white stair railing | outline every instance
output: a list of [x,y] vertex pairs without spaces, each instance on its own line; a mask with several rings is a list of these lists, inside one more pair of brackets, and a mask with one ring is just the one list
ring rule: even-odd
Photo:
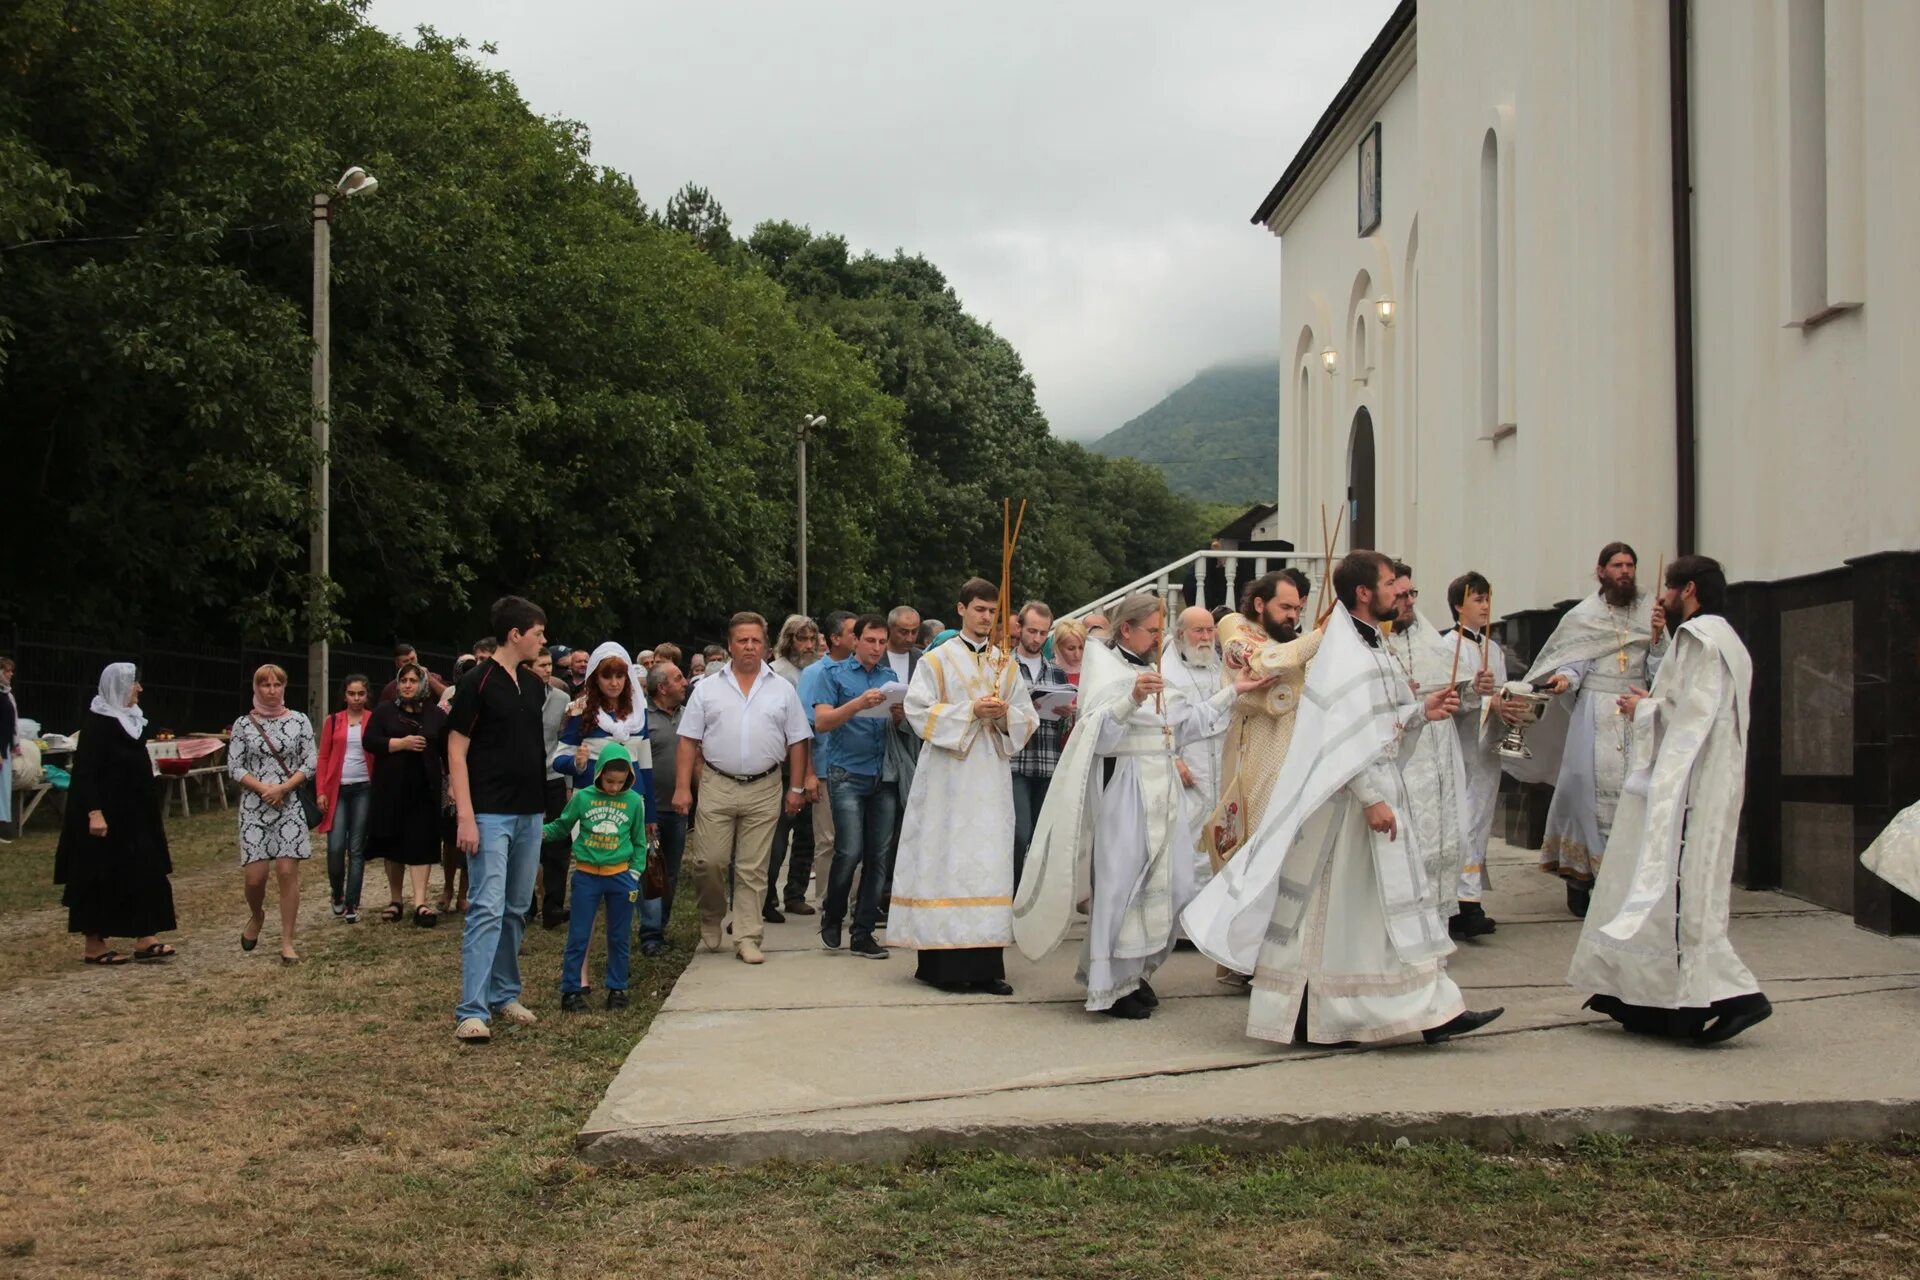
[[[1080,618],[1094,612],[1105,612],[1133,593],[1145,591],[1165,595],[1180,589],[1184,601],[1185,578],[1191,570],[1198,598],[1189,602],[1209,609],[1221,604],[1237,609],[1241,586],[1279,568],[1294,567],[1307,574],[1316,591],[1320,590],[1328,571],[1325,555],[1278,551],[1208,549],[1191,553],[1106,594],[1066,612],[1063,617]],[[1208,599],[1208,580],[1212,567],[1224,569],[1225,587],[1224,600]]]

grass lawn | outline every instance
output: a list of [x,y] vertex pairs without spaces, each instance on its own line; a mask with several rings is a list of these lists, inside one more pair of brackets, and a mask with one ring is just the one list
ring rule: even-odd
[[1039,1160],[946,1154],[898,1166],[780,1165],[718,1170],[603,1170],[576,1161],[571,1139],[684,964],[693,932],[684,897],[670,956],[636,963],[632,1009],[560,1018],[554,989],[562,935],[534,929],[525,964],[540,1026],[503,1031],[487,1049],[462,1049],[450,1038],[459,917],[433,929],[331,920],[321,863],[308,867],[300,967],[280,967],[273,904],[260,950],[245,956],[231,813],[172,822],[181,956],[169,965],[84,969],[49,886],[51,824],[0,851],[0,1108],[8,1139],[0,1196],[0,1277],[596,1277],[610,1275],[1142,1276],[1883,1277],[1920,1274],[1920,1143],[1769,1153],[1765,1164],[1727,1149],[1666,1147],[1604,1139],[1493,1155],[1446,1143],[1387,1149]]

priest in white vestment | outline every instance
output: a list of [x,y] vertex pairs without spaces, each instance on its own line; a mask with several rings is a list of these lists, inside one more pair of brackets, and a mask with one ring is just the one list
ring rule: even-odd
[[[1426,866],[1428,900],[1442,929],[1447,930],[1457,907],[1457,887],[1465,861],[1467,814],[1467,784],[1457,714],[1438,721],[1423,721],[1408,733],[1417,736],[1403,770],[1414,835]],[[1406,563],[1395,560],[1397,613],[1390,633],[1383,635],[1383,647],[1396,670],[1408,681],[1417,700],[1450,687],[1457,695],[1473,676],[1455,663],[1456,644],[1444,639],[1418,610],[1412,570]]]
[[1596,568],[1599,590],[1570,609],[1542,649],[1525,678],[1528,684],[1560,696],[1526,736],[1533,759],[1507,762],[1506,770],[1524,782],[1554,782],[1539,866],[1566,879],[1569,911],[1584,917],[1593,881],[1603,857],[1626,770],[1627,721],[1617,713],[1617,700],[1635,687],[1645,687],[1657,673],[1665,648],[1664,621],[1651,598],[1637,589],[1637,554],[1625,543],[1613,542],[1602,549]]
[[915,669],[904,702],[906,720],[923,740],[896,853],[887,930],[887,944],[918,950],[916,978],[944,990],[1012,994],[1004,973],[1004,948],[1012,942],[1014,815],[1010,760],[1035,732],[1038,718],[1012,659],[990,641],[997,611],[998,587],[976,577],[963,586],[959,602],[960,630],[950,641],[926,652]]
[[1666,567],[1661,604],[1667,616],[1683,619],[1651,691],[1636,687],[1617,700],[1631,727],[1629,769],[1607,849],[1568,975],[1570,985],[1597,993],[1585,1004],[1637,1032],[1684,1037],[1703,1044],[1726,1040],[1769,1016],[1772,1008],[1732,946],[1728,932],[1732,871],[1744,787],[1752,664],[1746,648],[1723,616],[1726,580],[1717,561],[1686,555]]
[[[1228,721],[1222,716],[1216,731],[1193,739],[1178,748],[1175,769],[1180,781],[1181,847],[1194,857],[1196,884],[1203,884],[1213,874],[1202,836],[1203,828],[1219,803],[1222,753]],[[1167,698],[1183,704],[1211,701],[1224,686],[1222,662],[1216,644],[1216,627],[1210,611],[1195,605],[1182,612],[1176,621],[1175,634],[1167,644],[1162,669]]]
[[1378,626],[1395,615],[1396,576],[1386,556],[1361,550],[1343,558],[1333,575],[1338,600],[1308,673],[1287,755],[1259,825],[1183,914],[1185,931],[1213,960],[1254,976],[1247,1030],[1255,1038],[1323,1044],[1372,1044],[1418,1035],[1433,1043],[1486,1025],[1503,1010],[1469,1011],[1442,963],[1454,946],[1432,910],[1400,770],[1422,722],[1443,720],[1457,711],[1458,697],[1447,688],[1418,699],[1385,650]]
[[1490,584],[1484,576],[1473,570],[1449,583],[1448,604],[1456,623],[1441,636],[1450,647],[1459,639],[1461,676],[1472,675],[1461,690],[1461,710],[1454,718],[1462,753],[1466,785],[1466,811],[1462,862],[1456,888],[1457,907],[1449,920],[1449,932],[1457,939],[1470,939],[1493,933],[1498,923],[1484,912],[1483,900],[1490,883],[1486,862],[1502,771],[1498,748],[1507,726],[1498,709],[1508,674],[1503,648],[1490,635]]
[[[1207,699],[1190,701],[1167,695],[1154,658],[1160,655],[1165,620],[1159,600],[1145,593],[1128,597],[1113,614],[1111,645],[1090,641],[1082,664],[1078,719],[1064,749],[1034,834],[1015,906],[1014,933],[1023,953],[1038,960],[1064,938],[1076,907],[1085,902],[1090,919],[1077,975],[1086,990],[1086,1010],[1132,1019],[1147,1018],[1159,1001],[1148,980],[1172,952],[1180,912],[1195,892],[1195,860],[1181,812],[1177,752],[1184,744],[1223,731],[1237,688],[1224,686]],[[1258,682],[1243,677],[1245,690]]]
[[1861,862],[1869,870],[1911,898],[1920,899],[1920,804],[1914,804],[1896,815],[1861,856]]
[[[1291,568],[1265,574],[1249,586],[1245,599],[1246,614],[1228,614],[1217,627],[1223,662],[1236,678],[1244,673],[1263,681],[1259,689],[1236,697],[1223,746],[1220,799],[1205,825],[1202,844],[1213,872],[1226,862],[1259,824],[1288,751],[1308,667],[1325,633],[1319,627],[1300,633],[1301,614],[1311,585],[1303,573]],[[1244,996],[1250,990],[1250,975],[1216,965],[1216,979]]]

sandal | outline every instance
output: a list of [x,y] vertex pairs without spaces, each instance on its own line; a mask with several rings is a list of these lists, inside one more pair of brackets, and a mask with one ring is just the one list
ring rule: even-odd
[[396,923],[400,921],[405,913],[403,903],[397,900],[392,902],[382,910],[380,917],[383,922]]
[[177,953],[176,949],[168,944],[157,942],[146,947],[137,949],[132,953],[132,957],[135,961],[146,962],[163,961],[174,957]]
[[430,928],[437,924],[438,916],[434,909],[423,904],[416,907],[413,916],[413,921],[417,927]]
[[83,956],[83,963],[90,965],[119,965],[127,963],[131,958],[114,950],[109,949],[96,956]]

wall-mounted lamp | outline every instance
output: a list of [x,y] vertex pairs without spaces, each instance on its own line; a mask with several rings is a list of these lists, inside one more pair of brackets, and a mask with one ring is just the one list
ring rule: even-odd
[[1336,374],[1338,367],[1338,357],[1336,351],[1329,346],[1321,351],[1321,362],[1325,371],[1329,374]]
[[1396,310],[1396,304],[1390,297],[1381,296],[1375,303],[1376,314],[1381,325],[1389,327],[1393,324]]

